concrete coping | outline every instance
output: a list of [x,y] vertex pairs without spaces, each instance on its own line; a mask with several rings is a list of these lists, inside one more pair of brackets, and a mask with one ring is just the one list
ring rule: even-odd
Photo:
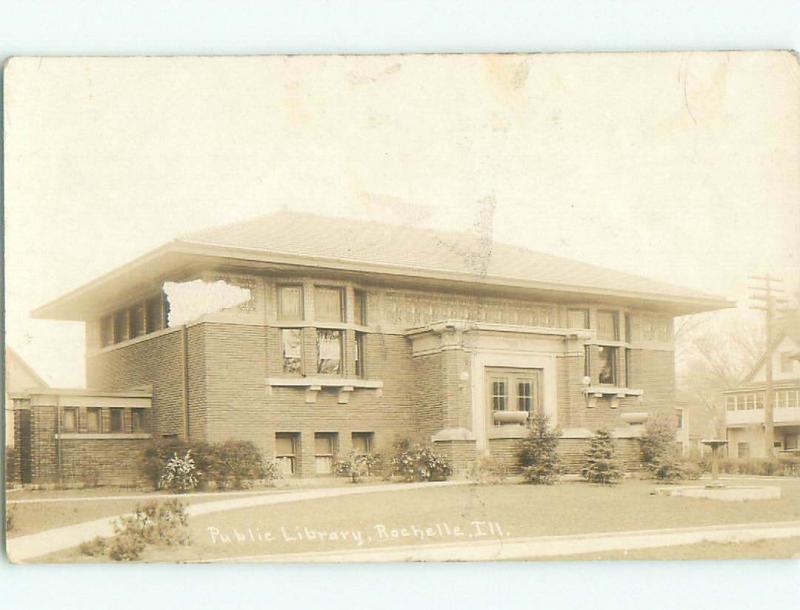
[[62,440],[143,440],[152,438],[152,435],[148,433],[93,433],[72,432],[68,433],[54,434],[55,439]]

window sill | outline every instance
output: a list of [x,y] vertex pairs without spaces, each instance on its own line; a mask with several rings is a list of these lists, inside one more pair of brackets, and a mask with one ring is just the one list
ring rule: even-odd
[[142,440],[151,438],[151,434],[147,433],[123,433],[119,432],[105,433],[70,432],[66,433],[55,434],[55,438],[59,440]]
[[610,398],[610,407],[613,409],[619,408],[619,400],[627,397],[642,397],[645,392],[641,389],[636,389],[612,386],[603,386],[597,385],[584,387],[583,392],[587,401],[587,407],[592,408],[597,406],[597,399]]
[[266,379],[268,391],[271,395],[274,387],[294,387],[305,388],[306,392],[305,402],[309,404],[315,403],[319,392],[324,388],[338,388],[338,404],[347,404],[351,393],[358,389],[373,389],[379,398],[382,394],[383,382],[379,380],[373,380],[332,376],[307,376],[305,377],[271,377]]

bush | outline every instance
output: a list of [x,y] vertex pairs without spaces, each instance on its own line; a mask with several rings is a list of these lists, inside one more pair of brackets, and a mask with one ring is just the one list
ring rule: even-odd
[[151,444],[145,449],[142,464],[142,471],[147,480],[151,482],[154,488],[158,488],[165,466],[174,455],[184,455],[190,450],[195,466],[198,479],[198,487],[203,488],[207,482],[207,476],[212,456],[212,448],[208,443],[194,441],[190,443],[179,439],[167,439],[162,441],[157,441]]
[[184,505],[175,499],[162,503],[151,502],[141,506],[137,505],[133,513],[119,518],[114,524],[115,533],[108,546],[109,558],[118,561],[132,561],[137,560],[147,545],[173,546],[189,544],[188,519]]
[[5,450],[5,479],[7,486],[11,486],[17,483],[19,483],[21,478],[19,470],[19,457],[17,449],[14,447],[7,447]]
[[418,443],[414,443],[407,439],[404,439],[395,444],[395,454],[392,460],[392,473],[408,481],[439,481],[444,480],[452,474],[451,466],[445,457],[435,452],[431,447]]
[[599,429],[591,440],[590,446],[585,455],[585,462],[580,474],[589,482],[605,484],[613,484],[623,477],[615,452],[614,440],[607,429]]
[[781,455],[774,458],[725,458],[720,460],[720,471],[729,474],[736,474],[762,476],[800,476],[800,456],[788,455]]
[[673,454],[668,453],[663,455],[649,464],[649,470],[653,477],[661,481],[669,483],[690,478],[687,467],[687,463],[680,460]]
[[199,479],[196,466],[189,449],[182,458],[175,452],[172,458],[167,462],[163,469],[158,485],[159,488],[166,489],[183,493],[192,490],[197,487]]
[[479,457],[472,466],[468,474],[468,478],[473,482],[477,484],[486,484],[491,485],[503,483],[506,479],[508,474],[507,467],[495,457],[489,454],[484,454]]
[[239,489],[250,486],[254,481],[263,481],[269,484],[280,477],[280,472],[273,460],[265,460],[253,442],[231,440],[216,444],[194,441],[190,443],[179,439],[171,439],[166,441],[152,444],[145,452],[143,464],[143,473],[156,488],[160,487],[161,478],[167,465],[176,455],[184,457],[189,450],[195,465],[196,488],[204,488],[211,482],[219,489]]
[[252,442],[229,440],[212,446],[210,452],[210,463],[208,469],[208,480],[213,481],[218,489],[241,489],[250,485],[252,481],[276,478],[278,468],[268,468],[260,452]]
[[648,421],[646,425],[643,433],[639,440],[640,444],[643,462],[647,465],[653,464],[666,455],[674,453],[675,449],[675,429],[671,421],[667,418],[663,416],[659,416]]
[[358,483],[360,479],[371,474],[375,469],[379,468],[381,460],[379,455],[370,453],[364,454],[359,453],[353,450],[342,459],[337,462],[334,470],[336,475],[341,476],[350,477],[352,483]]
[[101,556],[105,555],[108,549],[108,544],[105,538],[98,536],[90,541],[81,543],[79,547],[79,550],[81,554],[93,557]]
[[560,433],[557,429],[549,429],[549,419],[544,415],[534,413],[531,417],[531,429],[527,437],[520,442],[517,455],[524,479],[529,483],[540,484],[553,484],[558,478],[561,471],[561,461],[557,451]]

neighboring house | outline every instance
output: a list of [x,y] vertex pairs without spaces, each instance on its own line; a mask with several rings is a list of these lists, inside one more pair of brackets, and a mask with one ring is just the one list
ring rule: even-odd
[[[516,446],[531,412],[544,412],[561,431],[567,467],[575,471],[596,428],[611,428],[627,465],[636,464],[642,423],[653,414],[675,414],[672,317],[731,306],[724,299],[633,275],[489,241],[473,235],[283,212],[265,218],[199,232],[173,241],[35,311],[36,318],[86,321],[88,379],[92,391],[120,392],[145,385],[153,389],[143,426],[156,437],[180,437],[212,442],[228,439],[248,440],[279,461],[288,476],[329,475],[336,455],[350,451],[386,451],[396,438],[413,436],[431,442],[463,472],[479,454],[488,452],[513,466]],[[171,282],[209,289],[220,284],[246,292],[242,301],[176,326],[183,314],[163,290]],[[88,411],[82,406],[75,413],[75,443],[79,443]]]
[[774,449],[778,452],[800,452],[800,443],[798,439],[800,434],[800,313],[793,313],[777,321],[771,349],[757,363],[739,387],[725,392],[726,400],[726,425],[729,455],[735,457],[764,457],[766,453],[764,430],[764,412],[766,373],[766,357],[772,358],[774,400]]
[[5,439],[7,447],[14,447],[14,421],[13,400],[9,397],[13,394],[27,390],[49,388],[47,382],[34,371],[22,358],[17,352],[7,345],[5,351]]

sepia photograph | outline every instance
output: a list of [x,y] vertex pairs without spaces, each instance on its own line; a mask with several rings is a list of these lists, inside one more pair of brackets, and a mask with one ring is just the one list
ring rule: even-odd
[[204,57],[13,57],[4,66],[5,372],[5,545],[12,563],[302,563],[800,559],[800,64],[794,51],[683,52],[208,56]]

